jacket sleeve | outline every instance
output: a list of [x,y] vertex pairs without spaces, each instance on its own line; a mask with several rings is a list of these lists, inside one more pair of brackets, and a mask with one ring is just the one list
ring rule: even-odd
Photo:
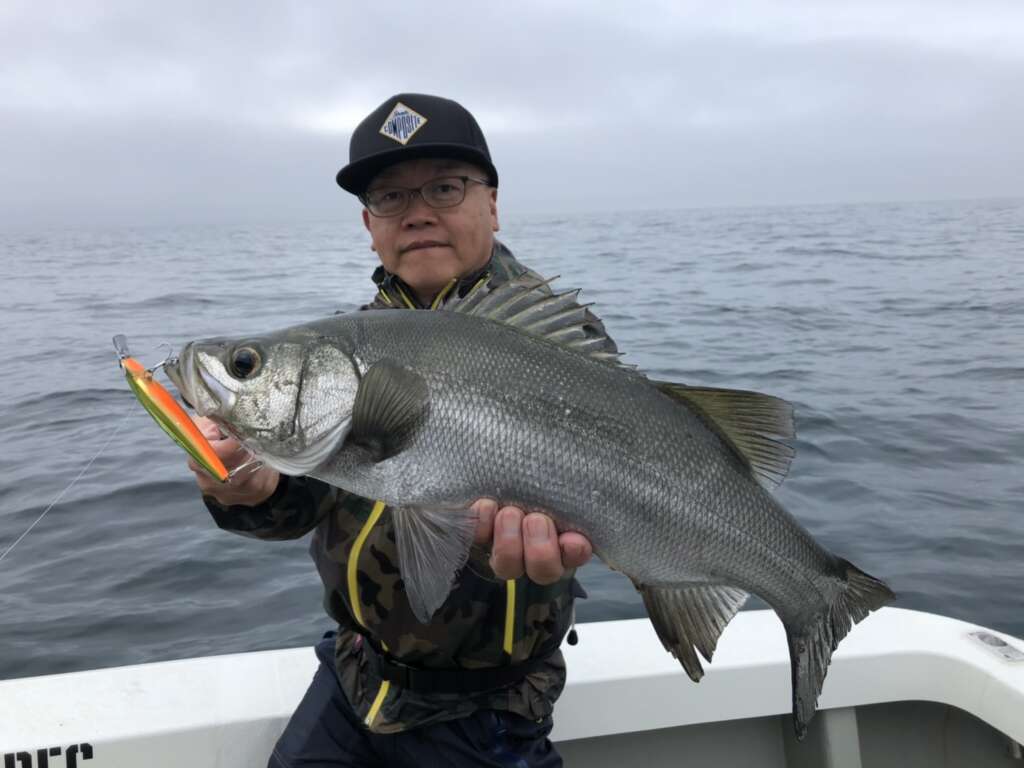
[[242,535],[265,540],[285,540],[299,538],[317,526],[338,501],[339,495],[345,492],[324,482],[307,477],[290,477],[282,475],[277,488],[272,496],[262,503],[254,506],[238,505],[223,506],[210,496],[204,496],[203,500],[218,527]]

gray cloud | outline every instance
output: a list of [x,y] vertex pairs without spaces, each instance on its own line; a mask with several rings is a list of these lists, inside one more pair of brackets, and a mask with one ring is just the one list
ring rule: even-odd
[[574,210],[855,200],[1024,195],[1020,135],[1024,135],[1024,109],[1018,87],[1024,80],[1024,6],[1014,2],[930,3],[675,3],[597,7],[590,3],[518,4],[515,11],[494,4],[434,3],[409,9],[382,4],[176,4],[171,12],[136,3],[75,4],[7,3],[0,12],[0,164],[5,168],[0,203],[5,221],[330,216],[356,207],[333,184],[333,173],[346,157],[348,133],[359,118],[392,92],[415,90],[451,95],[476,112],[486,131],[501,174],[505,210]]

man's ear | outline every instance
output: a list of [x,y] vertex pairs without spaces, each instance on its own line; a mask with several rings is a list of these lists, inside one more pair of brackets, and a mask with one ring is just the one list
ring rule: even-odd
[[371,243],[370,247],[372,251],[376,252],[376,247],[373,241],[373,236],[372,231],[370,227],[370,215],[367,208],[362,209],[362,217],[364,225],[367,230],[371,235]]
[[489,202],[492,230],[494,232],[498,232],[500,229],[500,225],[498,220],[497,207],[497,188],[490,188],[490,198]]

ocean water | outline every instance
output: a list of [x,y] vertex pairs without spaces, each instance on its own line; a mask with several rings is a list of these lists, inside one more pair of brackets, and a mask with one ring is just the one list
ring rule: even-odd
[[[568,287],[579,285],[631,362],[661,379],[764,391],[793,401],[797,416],[797,458],[777,496],[824,545],[892,584],[900,606],[938,612],[1024,636],[1024,200],[504,217],[502,238],[524,262]],[[197,337],[267,330],[353,308],[371,298],[374,258],[359,222],[60,230],[0,234],[0,393],[0,553],[23,533],[102,448],[107,447],[28,536],[0,562],[0,679],[172,658],[311,644],[330,624],[321,607],[321,589],[303,540],[268,544],[219,531],[202,506],[183,456],[136,404],[118,369],[110,338],[124,332],[137,355],[150,364],[163,359],[167,348]],[[628,581],[595,561],[580,572],[590,598],[578,606],[580,622],[642,616],[643,608]]]

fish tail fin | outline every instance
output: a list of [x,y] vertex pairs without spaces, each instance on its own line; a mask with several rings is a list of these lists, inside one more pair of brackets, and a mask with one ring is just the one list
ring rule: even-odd
[[794,727],[798,740],[804,737],[808,723],[813,716],[833,652],[852,627],[873,611],[895,598],[895,594],[881,581],[865,573],[846,560],[837,557],[837,575],[840,581],[838,591],[831,603],[809,621],[798,624],[783,620],[786,629],[791,665]]

